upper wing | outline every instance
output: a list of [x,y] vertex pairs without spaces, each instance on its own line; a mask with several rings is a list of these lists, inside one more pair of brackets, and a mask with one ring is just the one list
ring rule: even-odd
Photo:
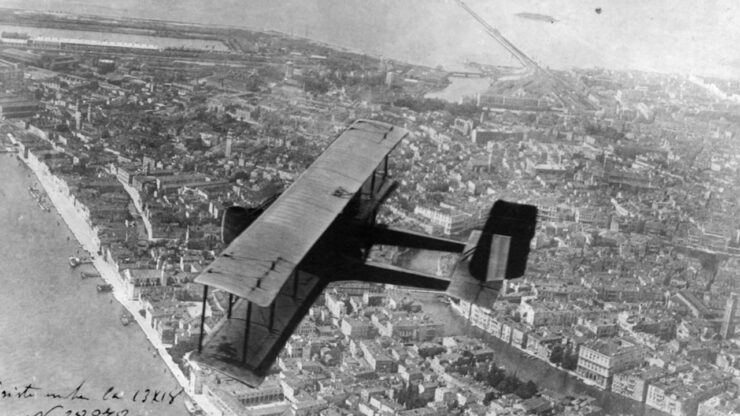
[[268,306],[296,267],[385,157],[408,134],[405,130],[386,123],[359,119],[340,135],[317,159],[266,211],[227,247],[219,257],[196,278],[196,282],[222,289],[262,306]]

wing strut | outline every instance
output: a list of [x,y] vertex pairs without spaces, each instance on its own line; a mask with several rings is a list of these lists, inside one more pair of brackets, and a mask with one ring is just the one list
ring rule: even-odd
[[243,342],[243,346],[242,363],[246,365],[247,359],[248,343],[249,339],[252,310],[252,302],[247,301],[246,322],[245,326],[245,330]]
[[229,293],[228,302],[228,307],[227,318],[229,318],[230,319],[232,315],[232,309],[234,301],[233,298],[233,294]]
[[204,326],[206,307],[208,291],[208,286],[204,284],[202,312],[201,314],[200,331],[198,348],[199,354],[202,350],[203,341],[204,333]]

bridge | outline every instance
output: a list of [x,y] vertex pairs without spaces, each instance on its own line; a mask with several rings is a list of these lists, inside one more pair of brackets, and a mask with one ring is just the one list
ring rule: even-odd
[[526,78],[528,76],[540,75],[547,79],[551,80],[553,92],[563,108],[595,110],[595,107],[566,80],[560,77],[546,69],[541,67],[535,60],[531,58],[519,49],[466,4],[463,0],[455,0],[458,5],[462,8],[484,28],[487,34],[503,47],[528,70],[523,76],[514,76],[511,80],[517,80]]
[[541,70],[541,67],[532,59],[507,39],[496,29],[489,24],[465,3],[461,0],[456,0],[457,4],[462,8],[483,26],[488,35],[492,37],[497,42],[515,57],[523,66],[532,68],[535,70]]

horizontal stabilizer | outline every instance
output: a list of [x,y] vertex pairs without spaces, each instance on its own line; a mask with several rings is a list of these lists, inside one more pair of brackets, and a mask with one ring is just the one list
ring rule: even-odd
[[[469,258],[463,257],[454,270],[451,281],[447,289],[446,294],[452,297],[482,306],[491,307],[497,298],[502,285],[502,281],[482,281],[472,277],[467,270],[470,262]],[[481,235],[481,231],[476,230],[471,233],[465,247],[465,252],[472,250],[477,246]]]
[[447,289],[447,295],[481,306],[489,308],[493,305],[496,300],[503,285],[503,281],[482,282],[469,276],[462,275],[453,279]]

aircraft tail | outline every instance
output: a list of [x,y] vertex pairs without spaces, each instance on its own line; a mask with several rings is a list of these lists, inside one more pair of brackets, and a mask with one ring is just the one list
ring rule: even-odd
[[530,242],[534,235],[537,215],[537,207],[530,205],[524,205],[500,200],[495,203],[490,212],[474,250],[469,265],[470,274],[478,280],[486,281],[510,279],[519,277],[524,274],[529,251]]
[[447,294],[454,297],[480,306],[491,307],[498,296],[504,280],[520,277],[525,272],[530,242],[534,235],[537,213],[535,206],[512,203],[500,200],[496,202],[490,212],[482,231],[473,231],[466,244],[464,254],[453,273]]

